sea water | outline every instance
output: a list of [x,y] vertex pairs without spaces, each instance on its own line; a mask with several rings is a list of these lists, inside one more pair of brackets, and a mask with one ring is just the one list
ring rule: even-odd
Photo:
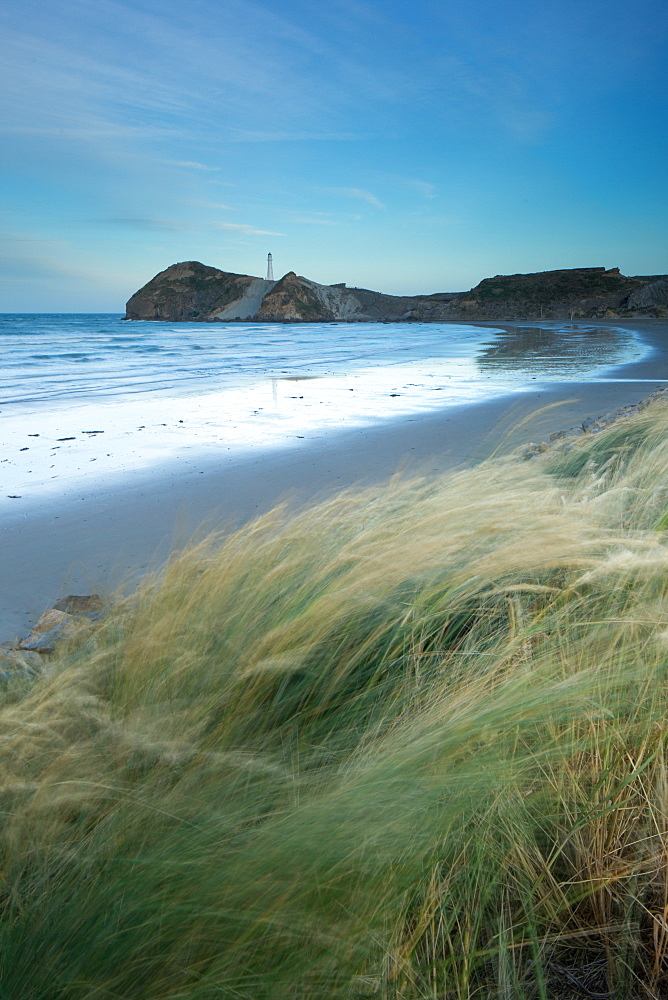
[[537,388],[540,383],[592,380],[643,357],[648,349],[632,331],[616,327],[597,328],[595,323],[512,325],[505,329],[458,324],[339,323],[323,324],[180,323],[125,321],[118,315],[0,315],[0,419],[2,427],[0,462],[0,510],[16,509],[18,502],[82,490],[160,463],[214,458],[226,460],[260,449],[294,447],[340,431]]

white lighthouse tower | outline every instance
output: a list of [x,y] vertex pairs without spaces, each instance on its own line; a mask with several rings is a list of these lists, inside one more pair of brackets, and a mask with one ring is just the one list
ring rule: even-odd
[[274,281],[273,268],[273,261],[272,254],[268,252],[267,265],[267,276],[266,280],[270,281]]

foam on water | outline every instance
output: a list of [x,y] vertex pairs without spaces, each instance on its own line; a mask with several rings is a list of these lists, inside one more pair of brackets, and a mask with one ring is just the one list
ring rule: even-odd
[[207,324],[123,323],[119,316],[0,316],[0,418],[3,428],[0,461],[0,510],[16,509],[17,502],[92,488],[105,479],[168,460],[195,461],[209,457],[229,459],[256,449],[293,446],[341,430],[534,388],[538,382],[564,382],[602,377],[616,366],[640,359],[648,350],[630,330],[550,323],[504,330],[453,324]]

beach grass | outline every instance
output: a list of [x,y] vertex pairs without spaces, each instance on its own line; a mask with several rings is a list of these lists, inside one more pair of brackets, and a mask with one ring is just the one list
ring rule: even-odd
[[666,997],[668,981],[668,409],[657,403],[648,411],[526,461],[502,457],[440,478],[394,479],[381,488],[347,492],[295,514],[282,506],[232,534],[212,536],[176,556],[90,631],[60,648],[47,675],[29,684],[7,685],[0,708],[1,827],[0,997],[15,1000],[191,1000],[285,998],[439,998]]

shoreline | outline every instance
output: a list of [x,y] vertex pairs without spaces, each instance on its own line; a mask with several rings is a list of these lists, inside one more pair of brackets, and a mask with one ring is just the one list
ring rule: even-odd
[[[102,489],[81,500],[53,501],[39,513],[12,517],[3,528],[0,555],[0,642],[27,634],[40,614],[66,593],[108,593],[124,583],[130,585],[149,569],[159,567],[173,550],[213,528],[233,527],[271,508],[283,499],[296,507],[349,487],[383,482],[396,473],[437,474],[459,466],[472,465],[497,452],[506,452],[530,441],[548,441],[551,434],[638,402],[668,384],[668,322],[664,320],[633,320],[623,325],[636,331],[655,349],[647,358],[618,369],[600,381],[541,386],[535,390],[447,408],[435,414],[399,418],[391,423],[341,432],[294,449],[257,453],[223,466],[212,456],[189,464],[174,462],[134,476],[120,486]],[[613,319],[596,324],[619,327],[621,322]]]

